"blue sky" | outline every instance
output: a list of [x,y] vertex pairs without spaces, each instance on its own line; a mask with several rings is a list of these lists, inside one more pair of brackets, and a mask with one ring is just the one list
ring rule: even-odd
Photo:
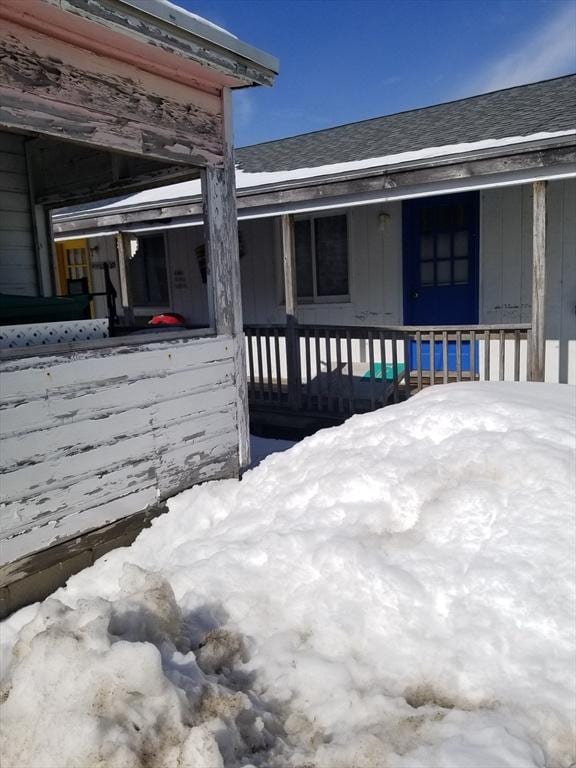
[[280,74],[273,89],[252,88],[235,94],[235,137],[237,147],[453,99],[576,71],[576,0],[354,0],[175,0],[178,4],[222,26],[240,38],[280,58]]

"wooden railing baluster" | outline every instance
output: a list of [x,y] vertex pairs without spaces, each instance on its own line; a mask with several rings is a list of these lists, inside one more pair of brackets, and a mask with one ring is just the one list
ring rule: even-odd
[[394,403],[399,403],[398,368],[397,340],[397,335],[396,331],[393,331],[391,336],[392,340],[392,356],[393,378],[393,393]]
[[422,332],[417,330],[416,335],[416,350],[417,382],[417,390],[418,392],[422,390],[423,383],[422,368]]
[[276,376],[276,390],[279,403],[282,398],[282,387],[281,366],[280,349],[279,336],[279,332],[277,328],[274,328],[274,341]]
[[[505,326],[494,325],[413,327],[409,326],[375,326],[365,327],[305,325],[298,326],[296,336],[298,357],[299,411],[312,413],[324,412],[340,419],[359,410],[373,409],[386,404],[390,392],[390,402],[398,402],[429,384],[478,379],[480,363],[475,342],[480,337],[483,342],[482,376],[486,380],[504,380],[508,378],[518,381],[526,376],[526,362],[522,357],[523,345],[529,337],[530,326],[517,324]],[[286,326],[249,325],[245,329],[247,352],[248,394],[251,401],[274,408],[295,408],[286,393],[285,367],[288,353],[283,348]],[[367,360],[369,371],[364,382],[356,380],[353,359],[354,343],[368,343]],[[498,342],[497,362],[491,365],[491,342],[494,337]],[[429,366],[424,365],[424,349],[427,344],[430,352]],[[404,376],[399,372],[402,349],[405,369]],[[387,380],[387,357],[391,363],[392,377]],[[469,365],[465,365],[465,352],[469,344]],[[378,346],[382,373],[377,373]],[[411,345],[415,346],[415,360],[411,360]],[[387,346],[389,342],[392,346],[391,358]],[[325,371],[322,358],[325,352]]]
[[514,334],[514,381],[516,382],[520,381],[520,344],[521,346],[520,331],[515,329]]
[[351,333],[349,329],[346,332],[346,348],[347,354],[348,376],[349,397],[348,398],[349,412],[351,416],[355,412],[354,403],[354,383],[353,368],[352,345]]
[[430,384],[434,385],[436,377],[435,362],[435,336],[434,331],[431,330],[429,336],[430,372]]
[[447,331],[442,331],[442,350],[443,372],[443,383],[447,384],[449,379],[448,378],[448,335]]

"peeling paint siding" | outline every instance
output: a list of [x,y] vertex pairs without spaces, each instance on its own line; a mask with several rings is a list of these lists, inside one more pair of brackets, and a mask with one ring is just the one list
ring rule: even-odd
[[3,20],[0,38],[0,123],[9,128],[35,130],[43,134],[88,144],[174,162],[205,164],[222,162],[223,138],[221,99],[173,82],[169,82],[131,66],[110,60]]
[[26,138],[21,135],[0,131],[0,292],[12,294],[35,295],[37,291],[37,276],[36,272],[33,227],[29,196],[29,191],[24,144]]
[[59,541],[140,511],[200,481],[238,474],[238,440],[233,338],[222,337],[172,341],[12,360],[0,364],[0,409],[2,492],[3,505],[0,509],[0,564],[39,550]]

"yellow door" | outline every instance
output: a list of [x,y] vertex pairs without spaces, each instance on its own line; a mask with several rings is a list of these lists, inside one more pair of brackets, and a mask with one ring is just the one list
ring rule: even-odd
[[64,295],[68,295],[68,280],[87,278],[88,290],[91,292],[93,288],[92,279],[92,272],[89,247],[86,239],[75,239],[56,243],[58,266],[59,294]]

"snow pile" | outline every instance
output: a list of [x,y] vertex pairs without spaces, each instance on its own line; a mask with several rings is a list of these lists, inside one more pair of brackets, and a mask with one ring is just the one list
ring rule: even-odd
[[343,427],[323,431],[283,453],[272,455],[242,480],[211,483],[180,495],[131,548],[115,551],[79,575],[38,608],[27,609],[4,624],[5,650],[13,655],[3,687],[3,766],[49,767],[122,766],[146,768],[243,766],[317,768],[567,768],[574,760],[575,654],[574,532],[575,390],[564,385],[456,384],[431,389],[406,403],[348,421]]

